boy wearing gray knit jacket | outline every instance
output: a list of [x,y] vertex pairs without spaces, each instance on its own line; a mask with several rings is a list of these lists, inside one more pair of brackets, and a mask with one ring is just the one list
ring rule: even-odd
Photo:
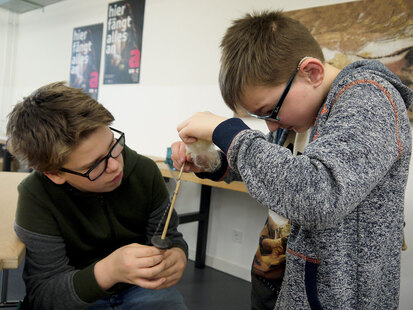
[[197,113],[177,127],[182,142],[174,142],[172,158],[177,169],[186,161],[185,171],[202,172],[185,153],[185,145],[200,139],[211,141],[222,150],[222,162],[220,168],[206,175],[215,180],[244,180],[250,195],[276,213],[290,221],[291,229],[287,244],[285,273],[275,309],[398,309],[400,278],[400,261],[402,244],[404,196],[407,181],[412,141],[407,111],[413,100],[413,93],[398,77],[377,61],[358,61],[340,70],[325,62],[320,46],[304,26],[278,12],[264,12],[237,20],[227,31],[222,41],[222,54],[220,76],[220,87],[225,102],[231,109],[242,108],[253,116],[265,120],[270,132],[282,127],[301,133],[313,126],[308,145],[301,156],[293,156],[290,150],[268,142],[261,132],[250,129],[242,120],[235,118],[227,119],[208,112]]

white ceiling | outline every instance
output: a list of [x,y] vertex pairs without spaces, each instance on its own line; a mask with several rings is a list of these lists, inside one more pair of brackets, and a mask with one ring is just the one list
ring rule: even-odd
[[63,1],[65,0],[29,0],[0,0],[0,8],[2,8],[19,14],[38,9],[41,9],[48,5]]

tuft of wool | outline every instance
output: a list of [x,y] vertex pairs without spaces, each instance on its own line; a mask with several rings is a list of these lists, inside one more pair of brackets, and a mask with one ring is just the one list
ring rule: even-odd
[[219,168],[221,164],[221,158],[218,152],[213,143],[203,140],[199,140],[195,142],[186,145],[186,151],[191,157],[195,165],[199,168],[206,172],[212,172]]

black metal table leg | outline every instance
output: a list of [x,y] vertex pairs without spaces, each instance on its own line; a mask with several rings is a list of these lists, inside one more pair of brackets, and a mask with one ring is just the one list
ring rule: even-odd
[[212,187],[208,185],[201,185],[200,207],[198,212],[190,212],[178,215],[179,219],[179,224],[183,224],[198,221],[197,241],[196,245],[195,266],[198,268],[205,268],[206,249],[208,232],[209,216],[210,209],[211,191]]
[[195,266],[198,268],[204,268],[205,266],[206,249],[207,241],[208,228],[209,218],[210,205],[211,191],[211,187],[206,185],[201,185],[200,209],[200,218],[198,226],[197,241],[196,255],[195,262]]

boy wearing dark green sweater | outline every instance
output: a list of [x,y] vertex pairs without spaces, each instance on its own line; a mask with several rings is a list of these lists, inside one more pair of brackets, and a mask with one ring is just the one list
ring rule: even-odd
[[161,174],[155,163],[125,146],[125,134],[109,126],[114,119],[110,112],[82,91],[59,82],[42,87],[16,105],[10,115],[7,127],[8,147],[12,153],[28,163],[35,170],[18,186],[19,194],[15,231],[27,248],[24,275],[27,293],[24,304],[31,309],[110,309],[116,305],[117,309],[147,309],[186,309],[181,295],[173,286],[179,281],[185,268],[187,259],[187,244],[177,230],[178,220],[176,213],[172,216],[167,235],[173,244],[171,249],[161,250],[149,245],[149,241],[162,218],[169,203],[168,193]]

